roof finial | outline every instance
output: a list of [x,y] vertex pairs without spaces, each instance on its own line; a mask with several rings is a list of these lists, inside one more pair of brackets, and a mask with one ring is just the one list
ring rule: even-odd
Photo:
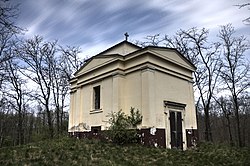
[[129,34],[127,32],[123,35],[125,35],[125,39],[127,42],[129,35]]

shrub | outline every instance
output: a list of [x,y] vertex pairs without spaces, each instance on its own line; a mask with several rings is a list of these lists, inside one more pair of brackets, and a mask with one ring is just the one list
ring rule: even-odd
[[118,112],[117,113],[115,112],[109,115],[111,116],[109,120],[110,125],[109,130],[107,133],[108,136],[111,141],[118,144],[122,144],[133,143],[137,142],[139,138],[136,129],[137,125],[141,124],[142,120],[142,116],[140,114],[138,109],[135,113],[134,108],[131,107],[130,115],[129,116],[127,115],[121,110]]
[[136,109],[131,107],[130,114],[130,116],[128,116],[128,120],[132,128],[137,128],[138,125],[140,125],[142,121],[142,117],[138,109],[136,111],[134,110]]

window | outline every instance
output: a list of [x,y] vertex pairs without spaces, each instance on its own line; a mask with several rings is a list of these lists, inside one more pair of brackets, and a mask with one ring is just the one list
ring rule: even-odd
[[93,135],[97,135],[101,130],[101,126],[92,126],[91,129],[91,133],[92,131]]
[[93,108],[96,109],[100,109],[100,86],[97,86],[93,88],[93,98],[94,96],[93,101]]

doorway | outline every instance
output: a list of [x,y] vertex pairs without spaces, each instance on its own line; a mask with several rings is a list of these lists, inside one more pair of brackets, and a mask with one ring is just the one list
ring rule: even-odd
[[183,136],[182,129],[182,112],[174,111],[170,110],[169,114],[170,116],[169,115],[170,125],[170,131],[171,139],[170,143],[171,145],[171,149],[177,148],[178,149],[183,149],[183,138],[182,134]]

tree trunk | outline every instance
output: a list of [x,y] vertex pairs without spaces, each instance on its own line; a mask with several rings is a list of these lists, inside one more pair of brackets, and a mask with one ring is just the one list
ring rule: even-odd
[[31,137],[33,133],[33,128],[34,120],[34,116],[35,115],[31,114],[29,122],[30,122],[29,126],[28,135],[28,142],[31,142],[31,138],[33,137]]
[[3,124],[0,120],[0,126],[1,124],[0,129],[0,149],[3,145],[4,135],[3,128]]
[[237,130],[238,142],[239,147],[242,147],[243,146],[241,137],[240,124],[239,113],[239,109],[237,97],[236,95],[233,95],[235,106],[235,111],[236,125]]
[[208,141],[213,141],[212,136],[211,128],[210,123],[209,111],[206,107],[204,110],[205,114],[205,140]]
[[63,120],[64,113],[63,112],[63,105],[60,113],[61,114],[60,119],[61,117],[60,121],[61,131],[60,129],[60,134],[62,134],[64,129]]
[[57,134],[59,138],[60,130],[60,110],[58,105],[56,108],[56,116],[57,130]]
[[235,143],[233,143],[232,135],[231,126],[230,117],[227,115],[226,117],[228,126],[229,138],[230,144],[231,146]]
[[23,119],[22,112],[18,112],[18,135],[17,142],[18,140],[17,144],[20,145],[24,144],[24,140],[23,125]]
[[54,137],[54,133],[52,120],[51,113],[49,109],[48,103],[46,105],[46,109],[47,117],[48,119],[47,120],[49,129],[49,133],[51,139],[52,138]]

